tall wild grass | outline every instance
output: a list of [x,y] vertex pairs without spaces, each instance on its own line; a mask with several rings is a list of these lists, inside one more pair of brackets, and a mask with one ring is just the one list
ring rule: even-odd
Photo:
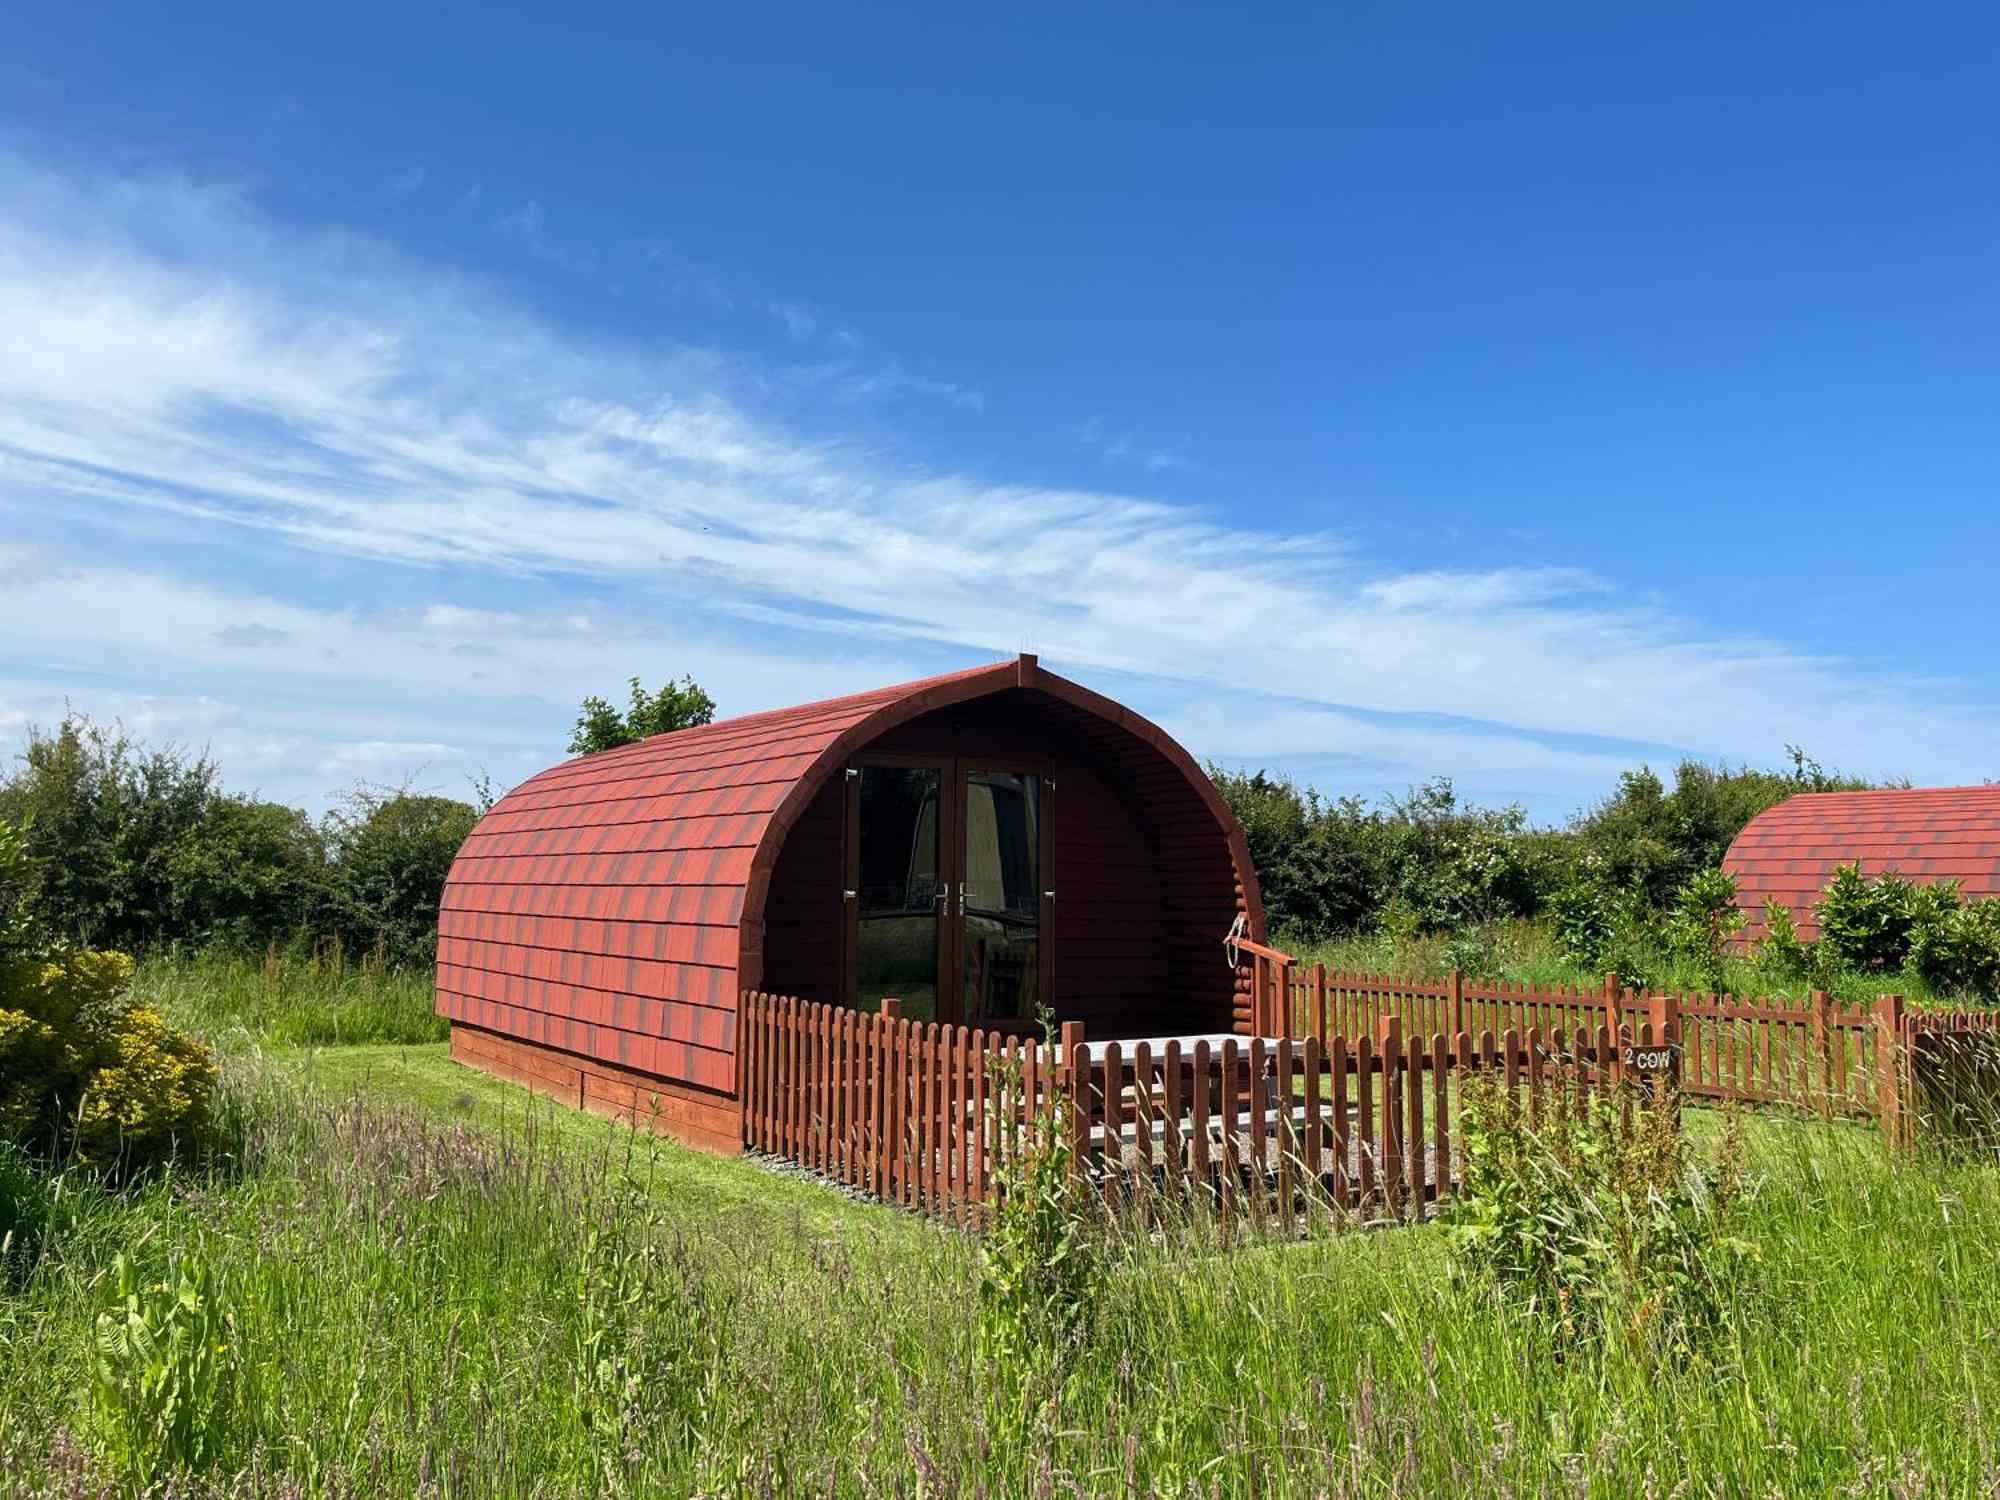
[[[1869,1131],[1765,1119],[1745,1134],[1747,1193],[1730,1221],[1756,1265],[1756,1294],[1730,1300],[1696,1355],[1613,1340],[1581,1350],[1460,1261],[1435,1227],[1217,1251],[1201,1234],[1123,1235],[1097,1246],[1063,1332],[1062,1378],[1024,1409],[1016,1341],[992,1336],[997,1279],[976,1240],[860,1204],[813,1217],[755,1201],[719,1211],[674,1146],[608,1130],[586,1151],[532,1110],[498,1131],[366,1094],[333,1101],[281,1092],[257,1112],[234,1173],[110,1195],[81,1182],[42,1183],[0,1302],[0,1494],[72,1497],[121,1492],[118,1433],[170,1433],[118,1415],[169,1388],[201,1403],[202,1450],[162,1462],[183,1494],[1252,1496],[1972,1494],[2000,1485],[1992,1416],[2000,1411],[2000,1177],[1990,1165],[1921,1155],[1893,1167]],[[105,1351],[99,1318],[201,1330],[221,1368],[177,1372]]]
[[448,1036],[448,1023],[433,1013],[434,977],[429,967],[390,964],[379,951],[355,956],[332,941],[305,952],[271,948],[260,958],[220,949],[187,954],[168,952],[145,957],[137,968],[131,993],[224,1049],[251,1042],[293,1047],[438,1042]]

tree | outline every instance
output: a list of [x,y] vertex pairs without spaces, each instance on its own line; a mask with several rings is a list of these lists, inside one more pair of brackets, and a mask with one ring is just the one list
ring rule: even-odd
[[1872,783],[1827,772],[1796,747],[1787,747],[1792,768],[1785,772],[1712,765],[1691,758],[1676,766],[1672,790],[1649,766],[1623,773],[1613,795],[1573,823],[1572,831],[1593,877],[1609,891],[1634,894],[1644,911],[1669,911],[1679,893],[1698,872],[1718,866],[1733,839],[1755,815],[1797,793],[1868,789]]
[[445,797],[359,785],[327,819],[327,838],[335,873],[338,910],[335,931],[358,951],[380,950],[391,962],[422,962],[434,958],[440,896],[455,855],[478,817],[472,805]]
[[27,821],[18,823],[0,820],[0,962],[31,947],[33,938],[32,907],[43,864],[29,850],[30,814]]
[[41,916],[55,935],[91,946],[141,948],[171,937],[176,908],[175,867],[224,796],[212,760],[174,745],[152,749],[135,742],[120,725],[104,729],[73,713],[53,733],[31,728],[19,769],[0,786],[0,817],[24,825],[30,821],[29,850],[44,859],[39,894]]
[[711,723],[715,712],[714,699],[689,676],[665,683],[657,692],[648,694],[637,675],[629,679],[630,704],[622,714],[605,700],[594,695],[585,698],[568,748],[572,754],[590,755],[656,735]]
[[323,833],[302,810],[274,802],[231,796],[217,800],[196,832],[181,842],[170,855],[169,932],[173,941],[250,949],[312,930],[322,919],[330,896],[332,876]]

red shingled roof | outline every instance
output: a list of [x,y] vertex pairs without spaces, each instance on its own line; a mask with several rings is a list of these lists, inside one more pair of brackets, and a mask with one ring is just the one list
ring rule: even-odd
[[891,707],[991,680],[995,689],[1017,683],[1017,664],[1011,661],[865,693],[715,722],[558,764],[512,789],[480,820],[454,862],[441,904],[437,1009],[452,1019],[718,1090],[732,1088],[740,923],[757,853],[781,806],[843,734]]
[[[1242,838],[1207,778],[1179,746],[1142,717],[1038,667],[1027,657],[841,698],[721,721],[559,764],[512,789],[481,819],[454,861],[440,908],[437,1010],[453,1020],[637,1070],[718,1090],[732,1090],[738,990],[761,982],[763,899],[784,837],[826,777],[858,745],[923,712],[1018,687],[1047,692],[1101,724],[1154,747],[1229,829],[1240,869],[1249,870]],[[1246,904],[1254,930],[1262,931],[1252,874]]]
[[1800,794],[1756,816],[1736,837],[1722,863],[1738,880],[1738,903],[1751,919],[1745,938],[1762,937],[1764,899],[1772,897],[1791,910],[1803,938],[1818,935],[1811,907],[1838,866],[1858,862],[1870,876],[1890,871],[1921,882],[1956,878],[1970,897],[2000,896],[2000,786],[1982,786]]

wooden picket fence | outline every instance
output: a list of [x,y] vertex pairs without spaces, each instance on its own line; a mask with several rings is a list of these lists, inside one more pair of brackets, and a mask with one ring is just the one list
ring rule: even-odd
[[874,1198],[969,1224],[982,1217],[994,1182],[1022,1141],[1024,1127],[1051,1107],[1055,1062],[1043,1045],[1021,1037],[906,1019],[892,999],[877,1014],[760,993],[745,993],[739,1015],[739,1076],[745,1147],[781,1157]]
[[1376,1221],[1417,1218],[1452,1190],[1465,1080],[1487,1074],[1537,1114],[1551,1080],[1602,1087],[1637,1081],[1685,1098],[1876,1119],[1891,1145],[1908,1144],[1918,1112],[1967,1120],[2000,1098],[2000,1047],[1963,1046],[1969,1038],[2000,1042],[2000,1014],[1907,1010],[1899,996],[1881,996],[1874,1005],[1634,991],[1610,975],[1598,991],[1333,972],[1244,940],[1252,1002],[1251,1035],[1147,1041],[1088,1040],[1079,1024],[1065,1024],[1056,1043],[905,1018],[893,999],[877,1014],[759,993],[744,995],[737,1034],[744,1143],[875,1198],[970,1226],[982,1223],[1037,1122],[1053,1119],[1067,1135],[1073,1167],[1116,1205],[1192,1204],[1216,1209],[1226,1222]]
[[1086,1043],[1077,1027],[1067,1027],[1059,1047],[1058,1089],[1069,1116],[1073,1162],[1121,1209],[1190,1205],[1217,1210],[1223,1219],[1291,1230],[1321,1219],[1331,1224],[1418,1219],[1450,1193],[1457,1172],[1464,1084],[1482,1074],[1539,1117],[1543,1094],[1559,1073],[1570,1086],[1600,1087],[1621,1077],[1627,1049],[1671,1053],[1646,1023],[1618,1034],[1603,1027],[1560,1032],[1405,1035],[1398,1020],[1385,1017],[1375,1036],[1182,1040]]
[[1373,1036],[1090,1043],[1072,1022],[1053,1044],[903,1018],[894,1000],[875,1014],[758,993],[744,995],[739,1028],[745,1147],[785,1159],[872,1197],[966,1225],[983,1224],[1011,1164],[1041,1121],[1067,1133],[1072,1168],[1122,1211],[1185,1204],[1265,1226],[1419,1218],[1450,1191],[1456,1167],[1461,1084],[1483,1072],[1535,1110],[1546,1083],[1558,1069],[1585,1086],[1610,1082],[1621,1073],[1624,1047],[1665,1047],[1648,1024],[1616,1034],[1603,1026],[1560,1032],[1405,1035],[1398,1020],[1384,1017]]
[[1923,1014],[1932,1031],[1965,1031],[1984,1024],[1978,1011],[1909,1012],[1898,997],[1884,996],[1873,1006],[1838,1002],[1816,991],[1807,1000],[1634,990],[1609,973],[1600,987],[1533,986],[1467,978],[1455,970],[1440,979],[1423,979],[1304,965],[1274,949],[1246,941],[1240,944],[1250,975],[1253,1032],[1271,1037],[1372,1033],[1387,1017],[1416,1034],[1565,1033],[1598,1028],[1626,1032],[1648,1023],[1681,1048],[1680,1089],[1688,1097],[1795,1107],[1827,1114],[1882,1115],[1886,1088],[1895,1088],[1897,1048],[1882,1043],[1902,1036],[1907,1017]]

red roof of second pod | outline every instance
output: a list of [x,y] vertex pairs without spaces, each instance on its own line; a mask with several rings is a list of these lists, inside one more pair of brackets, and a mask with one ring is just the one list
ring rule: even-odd
[[2000,896],[2000,785],[1801,794],[1760,813],[1737,835],[1723,861],[1738,882],[1738,904],[1751,916],[1751,937],[1762,936],[1764,902],[1770,897],[1789,909],[1805,938],[1817,936],[1812,907],[1838,867],[1858,863],[1867,875],[1893,872],[1918,881],[1957,879],[1969,897]]

